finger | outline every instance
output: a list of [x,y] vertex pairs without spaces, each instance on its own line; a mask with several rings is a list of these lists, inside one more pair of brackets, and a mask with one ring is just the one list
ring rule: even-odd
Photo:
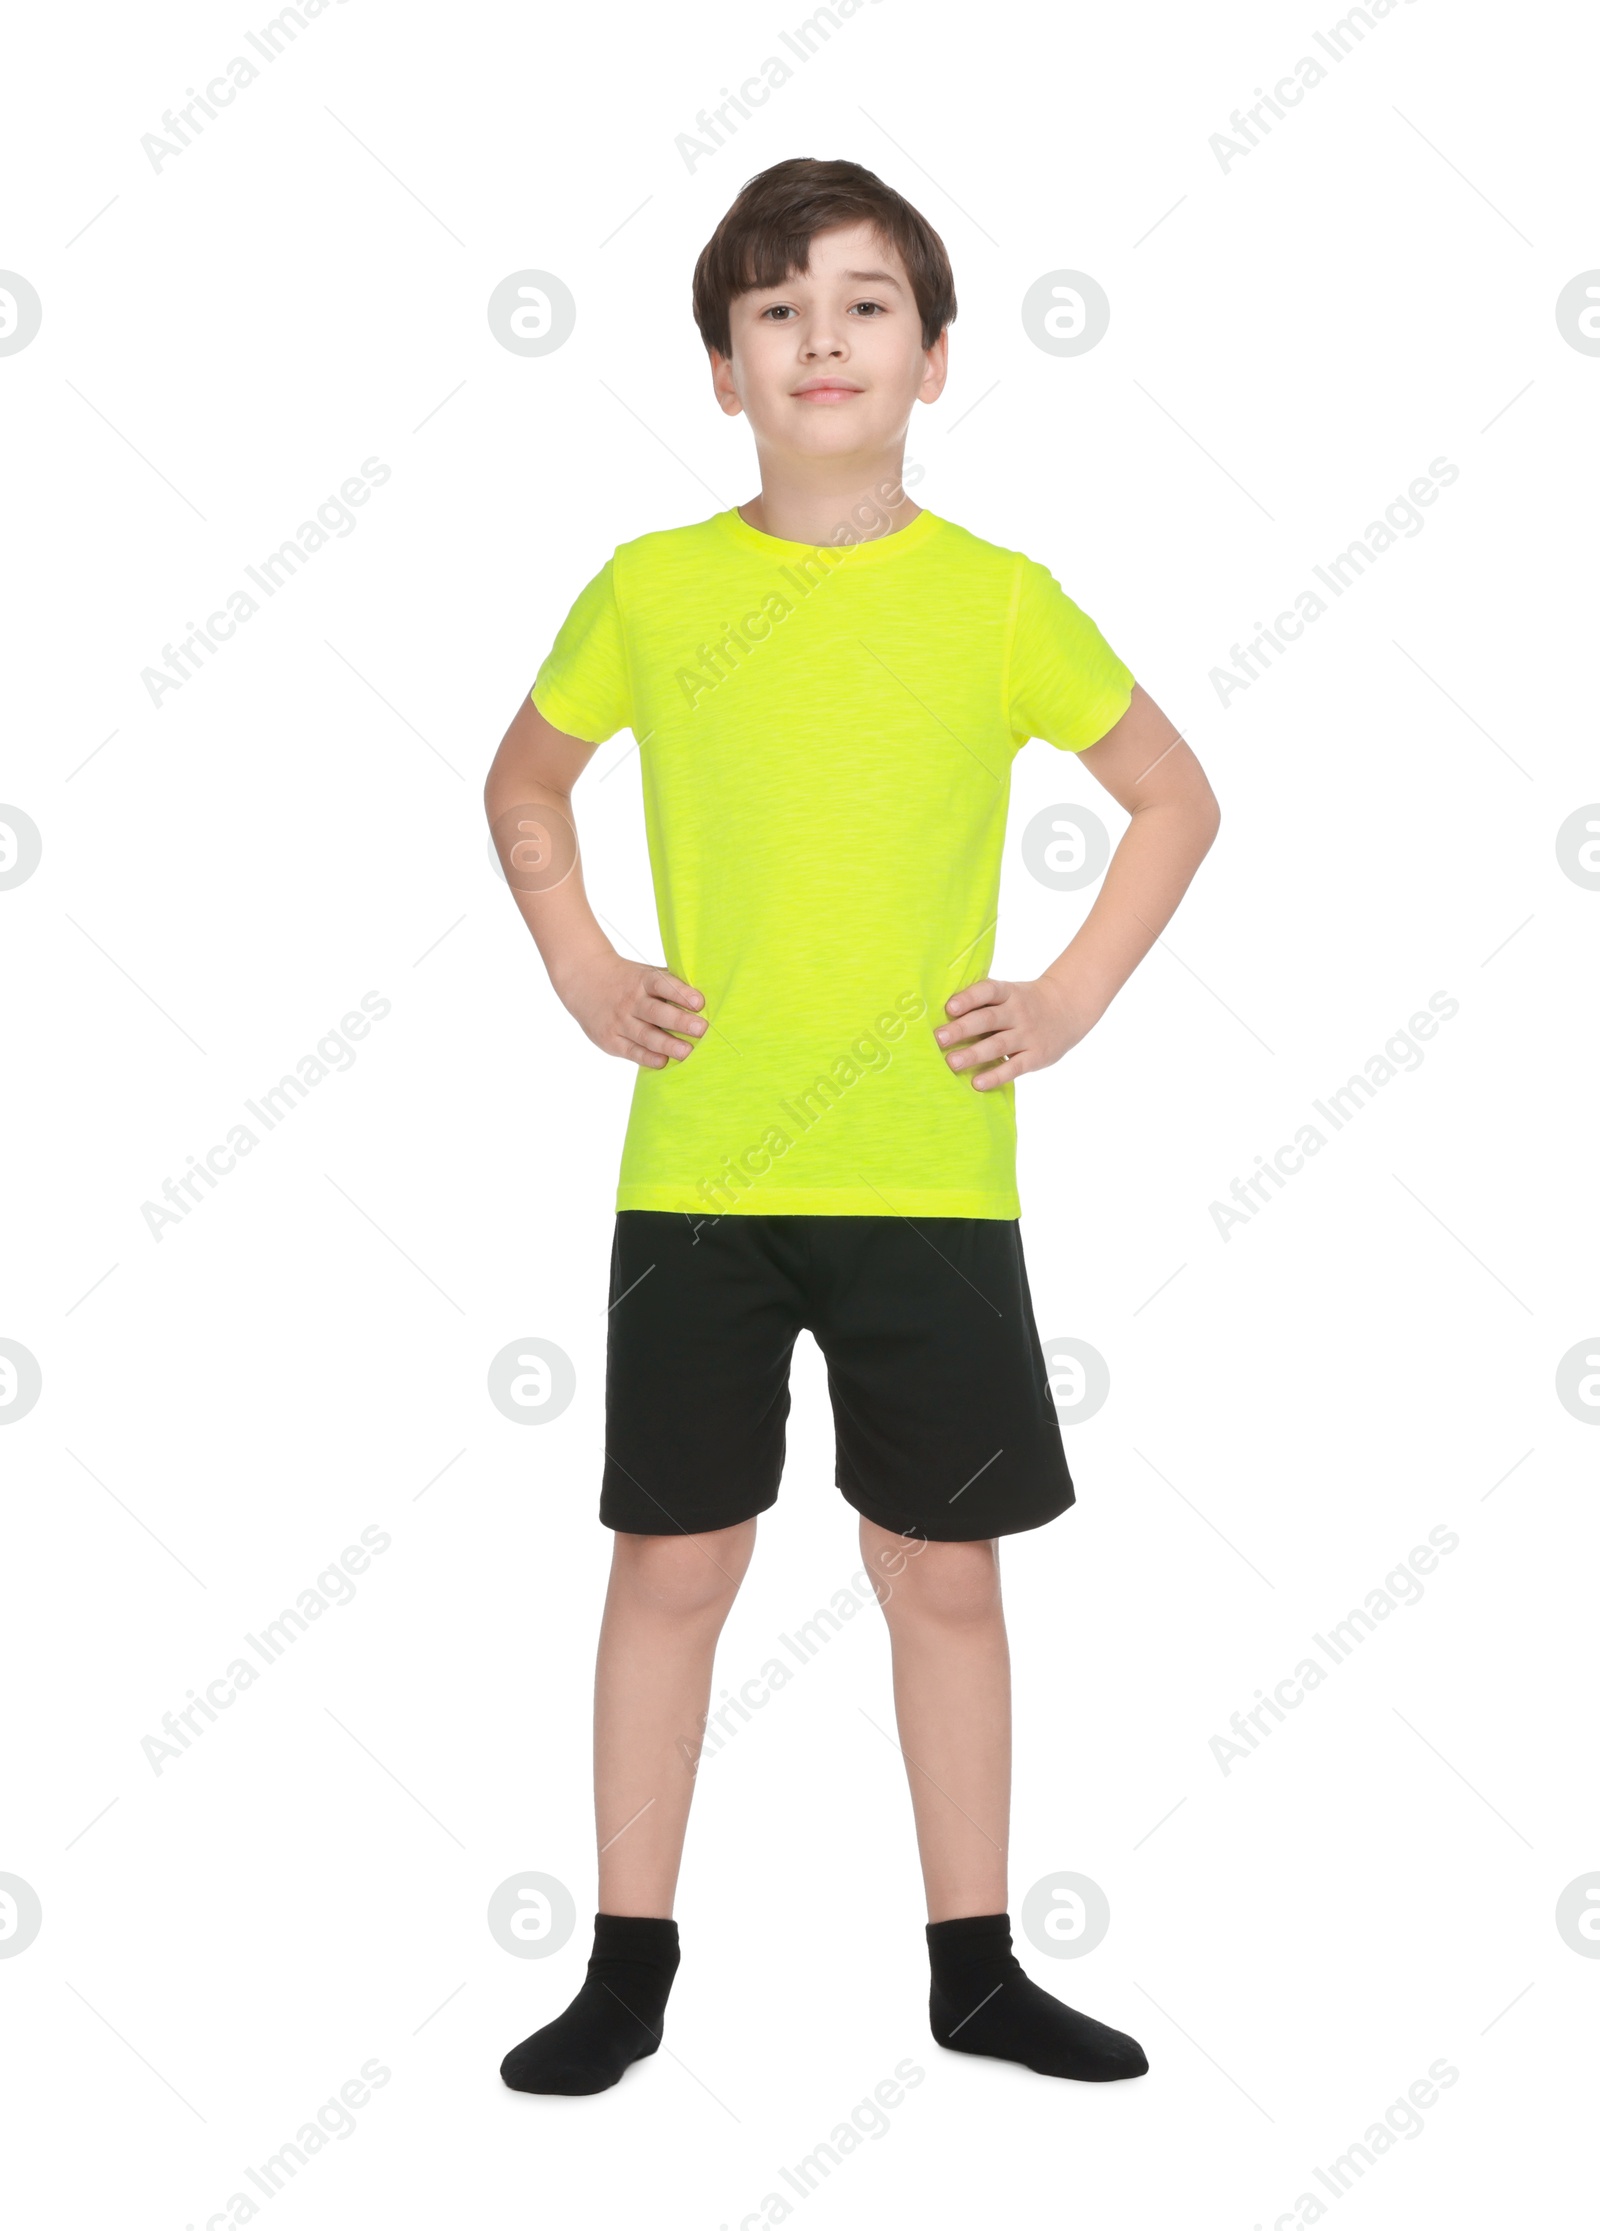
[[973,1089],[986,1092],[1004,1088],[1019,1076],[1030,1072],[1040,1066],[1032,1052],[1012,1048],[1007,1056],[972,1077]]
[[649,995],[689,1009],[699,1009],[704,1003],[702,994],[669,971],[662,969],[650,970],[644,980],[644,986]]
[[993,1003],[975,1007],[963,1014],[959,1021],[941,1026],[935,1033],[936,1042],[945,1047],[967,1042],[1005,1027],[1014,1018],[1010,1000],[997,1000]]
[[978,1069],[1020,1050],[1020,1034],[1014,1029],[994,1031],[970,1045],[965,1045],[947,1054],[947,1064],[951,1069],[959,1071]]
[[1018,1040],[1018,1028],[1015,1023],[1007,1021],[1002,1010],[987,1010],[982,1029],[973,1032],[947,1052],[947,1064],[954,1069],[974,1068],[1006,1051],[1016,1051]]
[[633,1011],[635,1019],[672,1031],[689,1033],[693,1037],[702,1036],[709,1026],[703,1017],[685,1014],[683,1009],[663,999],[645,997]]
[[956,992],[945,1004],[945,1014],[954,1017],[966,1013],[975,1006],[997,1003],[1005,997],[1011,987],[987,977]]
[[635,1017],[629,1017],[622,1026],[622,1034],[629,1043],[676,1060],[686,1058],[693,1050],[693,1042],[675,1036]]

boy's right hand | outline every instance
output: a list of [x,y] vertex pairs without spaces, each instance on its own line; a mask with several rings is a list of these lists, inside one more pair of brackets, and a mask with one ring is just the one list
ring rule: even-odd
[[563,1002],[591,1040],[604,1051],[658,1070],[670,1060],[685,1060],[709,1025],[695,1010],[704,1005],[702,994],[662,967],[626,960],[613,951],[593,956],[564,973],[556,988]]

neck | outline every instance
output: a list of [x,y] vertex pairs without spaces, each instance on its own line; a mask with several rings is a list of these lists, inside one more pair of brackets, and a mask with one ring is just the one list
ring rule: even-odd
[[777,538],[817,547],[838,542],[876,540],[907,527],[921,512],[902,484],[903,448],[874,460],[844,459],[822,473],[810,462],[800,469],[761,459],[761,492],[739,507],[739,515],[754,529]]

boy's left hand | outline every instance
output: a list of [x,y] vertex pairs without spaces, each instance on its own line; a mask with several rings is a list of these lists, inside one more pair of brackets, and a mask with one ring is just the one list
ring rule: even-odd
[[973,1071],[972,1087],[980,1092],[1004,1087],[1020,1075],[1049,1066],[1085,1036],[1097,1016],[1063,983],[1048,975],[1038,979],[1012,983],[987,977],[955,993],[946,1003],[946,1015],[954,1019],[934,1031],[936,1042],[946,1050],[947,1065],[954,1071]]

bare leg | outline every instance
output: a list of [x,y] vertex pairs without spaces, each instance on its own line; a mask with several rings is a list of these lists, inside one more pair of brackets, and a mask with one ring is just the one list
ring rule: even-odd
[[594,1772],[600,1911],[608,1914],[671,1917],[718,1637],[754,1550],[756,1519],[729,1528],[696,1535],[655,1536],[617,1533],[599,1641],[595,1679]]
[[1002,1608],[997,1541],[927,1542],[898,1536],[864,1517],[861,1521],[862,1556],[883,1607],[891,1638],[896,1715],[910,1786],[930,1922],[1006,1911],[1011,1744],[1009,1651]]

